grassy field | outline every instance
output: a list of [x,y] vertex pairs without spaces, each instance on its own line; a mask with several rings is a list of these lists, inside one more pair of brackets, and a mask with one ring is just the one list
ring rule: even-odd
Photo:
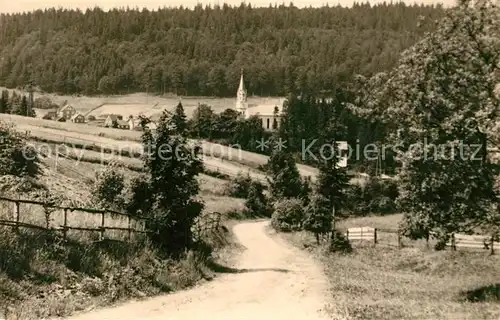
[[[329,254],[324,246],[317,247],[311,234],[302,232],[281,235],[301,248],[307,247],[323,264],[330,283],[332,303],[329,310],[332,315],[342,315],[345,319],[368,320],[376,319],[387,320],[397,319],[420,320],[447,319],[451,320],[486,319],[500,319],[500,255],[490,256],[487,252],[437,251],[420,246],[400,249],[383,246],[366,246],[354,245],[354,252],[350,254]],[[341,227],[373,226],[379,228],[396,229],[402,215],[349,219],[341,223]]]
[[[236,97],[232,98],[196,97],[183,97],[171,95],[160,96],[150,95],[143,93],[137,93],[125,95],[107,96],[98,96],[90,97],[82,96],[58,95],[46,93],[35,93],[35,99],[39,97],[48,97],[55,103],[60,105],[66,102],[83,114],[87,114],[97,115],[110,113],[121,114],[128,117],[129,114],[136,115],[140,113],[149,114],[154,114],[164,109],[173,110],[180,100],[184,107],[187,116],[190,117],[198,104],[207,104],[217,113],[221,112],[228,108],[235,108]],[[248,97],[248,104],[268,104],[270,100],[276,100],[280,98],[255,97]],[[102,108],[97,108],[102,105],[106,105]],[[0,86],[0,90],[6,89]],[[39,112],[44,112],[40,109]]]
[[[29,132],[31,136],[48,141],[63,143],[74,147],[96,149],[109,149],[116,153],[131,153],[136,154],[142,152],[142,145],[138,142],[140,133],[127,130],[100,128],[82,124],[60,123],[52,121],[1,114],[0,120],[16,124],[17,131],[25,132]],[[214,171],[218,170],[223,173],[234,176],[240,172],[246,173],[250,172],[251,176],[260,181],[265,181],[265,176],[254,167],[267,162],[267,157],[264,162],[259,155],[215,144],[205,142],[201,142],[204,155],[204,162],[207,168]],[[123,140],[121,134],[137,134],[134,140]],[[259,160],[255,162],[255,157]]]
[[[0,120],[15,123],[19,131],[30,131],[33,136],[44,137],[48,139],[77,144],[94,144],[119,150],[136,150],[140,149],[140,141],[141,133],[137,131],[123,130],[118,129],[97,127],[86,124],[62,123],[52,121],[5,114],[0,114]],[[219,158],[238,163],[251,168],[256,168],[267,163],[268,157],[263,155],[204,141],[200,141],[201,146],[204,154],[214,158]],[[298,168],[301,175],[315,177],[318,171],[312,167],[298,164]]]

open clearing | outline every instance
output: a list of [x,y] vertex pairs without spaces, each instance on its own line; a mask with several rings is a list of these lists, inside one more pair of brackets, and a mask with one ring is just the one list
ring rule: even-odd
[[323,275],[321,267],[305,253],[292,247],[278,237],[269,237],[267,229],[268,221],[240,223],[233,228],[238,241],[246,248],[232,268],[219,266],[220,272],[225,273],[214,281],[190,290],[175,293],[143,301],[128,303],[118,307],[100,310],[69,318],[74,320],[99,319],[115,320],[138,319],[148,320],[159,319],[166,320],[227,319],[249,320],[260,319],[318,320],[320,319],[333,319],[324,313],[326,292],[326,280]]
[[[187,116],[191,117],[193,112],[199,104],[206,104],[212,107],[215,112],[219,113],[229,108],[234,109],[236,98],[190,97],[181,97],[170,95],[161,96],[149,95],[145,93],[137,93],[124,95],[108,96],[93,96],[93,97],[69,95],[60,95],[35,92],[35,99],[41,97],[48,97],[55,103],[60,105],[65,102],[73,106],[79,113],[97,115],[111,113],[121,114],[128,117],[129,114],[136,115],[140,113],[149,114],[154,114],[160,112],[164,109],[173,110],[181,100]],[[269,100],[276,100],[280,98],[253,97],[248,97],[248,104],[267,104]],[[107,105],[101,110],[98,106]],[[0,86],[0,90],[6,89]],[[6,90],[13,91],[11,88]],[[116,104],[118,107],[111,106]],[[235,95],[237,89],[235,87]],[[37,111],[43,112],[41,109]]]

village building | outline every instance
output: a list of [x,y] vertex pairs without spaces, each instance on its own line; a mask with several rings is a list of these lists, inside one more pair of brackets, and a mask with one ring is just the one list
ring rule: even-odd
[[124,120],[118,120],[116,121],[117,125],[118,130],[119,129],[123,129],[127,130],[130,129],[129,124],[129,122]]
[[[128,122],[130,131],[131,130],[142,131],[142,129],[139,118],[129,118]],[[157,126],[155,122],[153,121],[145,125],[147,128],[153,131],[156,130]]]
[[244,85],[243,73],[241,74],[240,83],[237,91],[236,110],[239,112],[242,119],[248,119],[251,117],[255,116],[261,119],[263,129],[267,131],[274,131],[279,128],[282,120],[282,112],[285,99],[274,99],[274,101],[270,100],[269,103],[261,104],[249,104],[247,101],[247,92]]
[[57,116],[59,117],[63,117],[67,120],[70,120],[77,112],[75,108],[68,104],[66,104],[66,105],[60,108],[57,112]]
[[56,120],[58,115],[57,114],[57,110],[55,111],[50,111],[46,113],[43,117],[43,119],[48,120]]
[[[104,126],[107,127],[113,127],[113,123],[119,121],[123,121],[123,117],[119,115],[113,114],[108,114],[104,122]],[[128,127],[128,123],[126,120],[127,125]]]
[[140,130],[141,128],[140,123],[140,119],[136,118],[130,117],[128,121],[130,131],[131,130]]
[[71,118],[71,122],[76,123],[85,123],[85,118],[82,114],[78,113],[76,114]]

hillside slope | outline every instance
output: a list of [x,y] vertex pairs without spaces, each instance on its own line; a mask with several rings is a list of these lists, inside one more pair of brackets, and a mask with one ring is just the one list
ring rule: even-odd
[[318,92],[331,90],[351,80],[355,73],[369,75],[391,68],[399,58],[399,53],[412,45],[426,32],[433,30],[433,20],[443,16],[444,10],[440,7],[384,3],[380,5],[356,4],[352,8],[330,7],[300,9],[285,5],[263,8],[253,8],[249,5],[204,7],[200,4],[193,11],[182,8],[167,8],[156,11],[142,10],[116,10],[105,12],[98,8],[82,11],[52,9],[42,12],[0,16],[2,26],[0,33],[0,84],[11,88],[24,85],[31,79],[45,92],[95,94],[145,92],[165,93],[174,92],[181,95],[234,96],[242,67],[247,77],[249,95],[270,96],[281,96],[289,92]]

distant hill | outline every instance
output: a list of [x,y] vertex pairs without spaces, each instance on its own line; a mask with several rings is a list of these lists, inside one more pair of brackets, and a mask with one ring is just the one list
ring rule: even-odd
[[439,6],[407,5],[402,3],[371,6],[367,4],[355,4],[352,8],[330,7],[300,9],[290,6],[281,6],[253,9],[250,5],[206,7],[198,6],[193,10],[183,9],[163,9],[158,11],[138,10],[115,10],[108,12],[98,9],[79,11],[53,9],[22,14],[1,15],[0,44],[0,84],[11,88],[23,85],[31,79],[44,91],[68,94],[118,94],[138,92],[160,93],[173,92],[180,95],[230,97],[234,96],[241,70],[244,69],[248,93],[260,96],[282,96],[289,92],[327,92],[350,81],[355,73],[368,75],[388,69],[395,64],[401,51],[412,45],[427,31],[432,31],[434,20],[443,16],[445,9]]

